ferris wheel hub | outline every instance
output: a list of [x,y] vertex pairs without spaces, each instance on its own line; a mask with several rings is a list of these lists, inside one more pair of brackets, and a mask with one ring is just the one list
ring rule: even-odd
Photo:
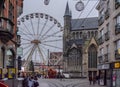
[[37,44],[37,45],[41,43],[41,41],[39,40],[34,40],[32,41],[31,42],[31,43],[36,44]]

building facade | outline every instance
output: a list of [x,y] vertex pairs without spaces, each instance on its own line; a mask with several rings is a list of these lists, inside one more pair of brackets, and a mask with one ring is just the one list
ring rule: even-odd
[[[17,13],[17,9],[18,5],[22,7],[21,8],[23,8],[22,5],[23,7],[22,3],[23,4],[23,0],[0,0],[0,78],[3,78],[9,76],[8,78],[12,78],[12,75],[10,75],[9,70],[9,68],[16,68],[16,51],[18,44],[17,46],[18,42],[17,44],[18,39],[17,38],[21,36],[17,36],[17,19],[18,15],[17,17],[18,13],[20,15],[18,11]],[[15,70],[13,70],[13,73],[15,73]],[[22,4],[20,5],[19,5],[20,3]]]
[[64,71],[62,72],[69,74],[71,78],[74,77],[88,77],[86,76],[90,75],[94,76],[97,75],[97,46],[98,46],[96,41],[98,33],[98,18],[96,17],[86,18],[76,19],[72,19],[72,15],[68,5],[68,3],[67,3],[65,12],[64,17],[64,24],[63,41],[63,53]]
[[98,38],[99,43],[98,54],[98,65],[100,80],[100,85],[107,85],[109,87],[120,87],[120,77],[119,79],[120,73],[120,0],[100,0],[96,8],[97,8],[97,9],[99,13],[99,17],[98,22],[99,26],[98,30],[99,34]]
[[48,62],[50,63],[48,63],[49,67],[51,67],[53,69],[57,70],[57,72],[61,71],[63,68],[63,55],[62,57],[63,53],[61,52],[50,52],[50,57]]

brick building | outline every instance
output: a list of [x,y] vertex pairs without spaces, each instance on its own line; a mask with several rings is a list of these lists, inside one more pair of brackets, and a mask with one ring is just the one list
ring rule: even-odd
[[[16,50],[18,46],[17,40],[18,42],[18,37],[21,37],[17,35],[17,18],[22,12],[23,4],[23,0],[0,0],[0,78],[4,78],[4,76],[8,73],[9,76],[8,68],[15,68],[16,66]],[[10,78],[12,78],[11,76]]]

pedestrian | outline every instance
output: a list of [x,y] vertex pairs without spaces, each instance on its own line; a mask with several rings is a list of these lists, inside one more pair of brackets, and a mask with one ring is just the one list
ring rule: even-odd
[[24,80],[23,78],[22,84],[22,87],[28,87],[28,77],[23,76]]
[[96,81],[99,85],[99,76],[97,74],[96,79]]
[[89,76],[89,81],[91,86],[92,80],[92,76]]
[[93,86],[96,82],[96,78],[97,77],[93,76]]
[[34,87],[38,87],[39,85],[38,81],[36,80],[38,80],[36,75],[34,78]]
[[28,81],[28,87],[34,87],[34,81],[33,77],[30,77]]

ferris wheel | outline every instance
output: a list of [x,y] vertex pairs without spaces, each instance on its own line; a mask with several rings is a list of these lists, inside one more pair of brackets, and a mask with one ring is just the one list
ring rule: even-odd
[[44,13],[33,13],[26,15],[18,19],[17,24],[18,29],[18,33],[21,37],[21,46],[23,49],[23,54],[22,59],[26,61],[23,65],[24,67],[28,65],[28,64],[32,59],[35,62],[39,63],[43,63],[45,64],[47,62],[48,58],[48,49],[51,52],[62,52],[62,38],[63,32],[62,32],[63,30],[61,25],[56,19],[49,15]]

